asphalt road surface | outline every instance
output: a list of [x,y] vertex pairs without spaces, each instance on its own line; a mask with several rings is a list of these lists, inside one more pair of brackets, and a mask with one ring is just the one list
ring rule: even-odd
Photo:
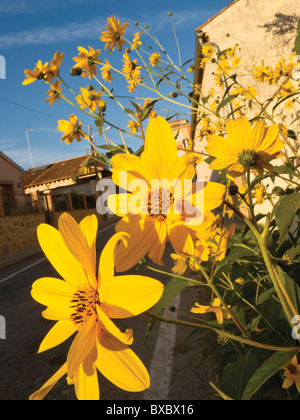
[[[32,283],[42,277],[60,277],[42,253],[0,271],[0,316],[4,317],[6,322],[6,339],[0,339],[0,400],[28,400],[30,394],[37,390],[65,363],[67,352],[74,337],[57,347],[42,354],[36,354],[41,342],[54,323],[43,318],[41,314],[44,307],[33,300],[30,294]],[[132,348],[143,361],[151,375],[151,387],[143,393],[130,393],[120,390],[99,374],[99,379],[101,399],[113,401],[118,400],[211,400],[218,399],[208,382],[218,383],[218,366],[217,359],[213,352],[215,337],[206,332],[191,334],[192,330],[167,324],[156,323],[144,346],[147,316],[142,315],[137,318],[122,320],[121,328],[132,328],[134,332],[134,341]],[[48,395],[47,400],[76,400],[73,386],[69,386],[63,377]],[[194,287],[186,290],[172,303],[186,314],[202,292]],[[108,240],[114,233],[114,225],[101,229],[98,236],[97,250],[99,254]],[[143,270],[138,273],[150,276],[160,280],[165,284],[170,277]],[[165,316],[182,318],[179,313],[174,314],[166,309]],[[167,261],[166,266],[171,266],[171,262]]]

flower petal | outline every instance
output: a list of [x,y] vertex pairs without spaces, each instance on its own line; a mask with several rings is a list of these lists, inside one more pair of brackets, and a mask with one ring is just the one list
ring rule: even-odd
[[76,258],[71,253],[65,244],[58,230],[47,224],[38,225],[37,234],[40,245],[47,258],[55,269],[67,283],[75,287],[87,283],[87,278],[82,266]]
[[58,321],[45,337],[41,344],[37,353],[41,353],[59,345],[65,341],[75,333],[77,329],[75,324],[71,320],[62,320]]
[[123,193],[121,194],[112,194],[108,197],[107,202],[108,207],[112,212],[118,216],[122,217],[128,214],[129,212],[129,201],[132,196],[132,194]]
[[131,329],[127,329],[123,334],[120,330],[110,319],[103,311],[98,305],[97,307],[97,313],[101,323],[102,323],[105,329],[116,338],[123,343],[129,345],[131,345],[133,341],[133,332]]
[[43,400],[51,390],[56,384],[67,372],[67,364],[65,363],[45,384],[37,391],[30,396],[30,400]]
[[[112,178],[116,185],[123,188],[126,191],[132,192],[130,186],[131,181],[138,179],[145,180],[143,181],[147,182],[144,172],[143,164],[140,158],[136,156],[122,153],[123,154],[118,154],[112,157],[111,161],[113,177]],[[126,171],[126,177],[124,175]]]
[[167,227],[165,223],[162,223],[155,221],[154,226],[155,224],[155,229],[157,236],[157,237],[154,244],[151,248],[148,254],[148,256],[155,264],[163,266],[162,258],[164,253],[166,244],[167,236]]
[[168,122],[163,117],[156,117],[150,121],[146,132],[145,149],[142,158],[143,163],[145,166],[148,181],[150,180],[169,179],[172,169],[178,158],[178,152],[173,132]]
[[86,324],[80,329],[69,350],[67,358],[68,370],[68,377],[73,381],[75,372],[81,364],[91,351],[95,343],[96,333],[96,315],[90,317]]
[[96,287],[97,283],[89,246],[86,239],[79,226],[74,219],[68,213],[64,213],[59,219],[59,230],[63,239],[63,240],[70,251],[73,255],[80,263],[88,275],[90,283]]
[[155,305],[161,297],[164,289],[164,287],[162,283],[149,277],[136,275],[128,275],[115,277],[111,281],[106,283],[105,287],[102,289],[100,297],[102,309],[109,318],[127,318],[139,315]]
[[191,235],[186,225],[182,223],[176,223],[172,225],[171,226],[169,230],[169,237],[172,245],[177,254],[184,254],[193,255],[194,251],[194,243]]
[[38,302],[45,306],[49,306],[55,309],[68,309],[70,306],[70,302],[74,293],[75,289],[67,283],[65,281],[54,278],[41,278],[33,283],[31,293],[32,297]]
[[100,392],[99,387],[97,369],[93,366],[96,359],[96,345],[94,347],[88,356],[78,368],[75,373],[74,380],[75,389],[76,395],[78,400],[91,401],[96,401],[100,399]]
[[147,370],[142,362],[130,348],[126,345],[107,332],[102,334],[99,328],[98,330],[97,347],[98,356],[95,364],[99,371],[112,383],[122,389],[129,392],[141,392],[150,387],[150,378]]
[[98,275],[99,283],[99,291],[102,291],[106,284],[111,282],[114,276],[116,246],[121,242],[126,246],[129,235],[123,232],[115,234],[107,243],[104,248],[101,254],[99,266],[99,277]]
[[[155,230],[154,224],[145,217],[141,216],[128,216],[128,227],[126,231],[130,236],[127,242],[127,248],[122,243],[117,247],[116,252],[115,263],[116,271],[119,272],[127,271],[137,264],[149,251],[154,244],[157,237]],[[122,227],[125,228],[126,223],[122,223]]]
[[226,126],[226,132],[235,149],[241,151],[248,148],[249,146],[251,131],[251,126],[249,122],[246,117],[238,117],[236,121],[230,118],[227,119]]
[[96,244],[98,228],[98,220],[96,216],[92,215],[85,218],[80,222],[79,226],[83,234],[86,239],[88,246],[90,249],[90,257],[93,263],[94,273],[96,270]]

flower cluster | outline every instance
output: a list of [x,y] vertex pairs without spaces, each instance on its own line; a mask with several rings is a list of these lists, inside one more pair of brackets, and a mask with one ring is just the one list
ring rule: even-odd
[[[134,337],[132,329],[121,331],[112,320],[129,318],[143,313],[152,319],[212,331],[224,350],[221,397],[249,399],[261,388],[262,394],[279,383],[281,392],[290,388],[288,397],[298,399],[299,366],[296,355],[299,351],[291,332],[300,309],[298,280],[300,253],[299,224],[300,194],[300,157],[297,144],[299,115],[294,114],[290,126],[288,117],[299,103],[300,84],[296,73],[299,65],[294,54],[288,59],[281,58],[278,63],[251,66],[246,62],[239,42],[219,53],[216,44],[208,42],[202,46],[200,60],[190,61],[177,65],[147,26],[125,38],[129,25],[111,16],[100,40],[105,43],[104,51],[120,53],[120,68],[102,56],[101,48],[79,48],[70,74],[97,82],[97,88],[91,85],[83,87],[76,93],[70,88],[71,100],[63,91],[64,82],[59,71],[64,54],[57,52],[50,64],[39,61],[33,71],[25,70],[24,86],[40,79],[50,86],[46,101],[52,105],[59,100],[64,100],[93,120],[101,136],[107,123],[116,129],[122,140],[121,146],[105,136],[106,157],[92,145],[96,160],[109,167],[118,193],[108,195],[107,210],[119,217],[114,234],[104,248],[99,260],[99,270],[97,275],[96,241],[98,224],[96,216],[88,216],[78,225],[70,215],[64,214],[59,220],[59,230],[43,224],[38,229],[39,242],[47,257],[62,279],[38,279],[32,286],[32,297],[46,307],[43,317],[57,322],[40,345],[40,352],[50,349],[76,334],[63,366],[31,399],[43,399],[62,376],[67,375],[68,384],[74,384],[78,399],[100,399],[97,370],[117,386],[130,392],[142,391],[149,387],[150,379],[146,367],[130,348]],[[195,293],[187,315],[195,322],[169,319],[161,315],[161,307],[169,304],[186,287],[193,287]],[[91,140],[83,128],[83,123],[74,113],[68,120],[60,120],[57,129],[63,133],[61,140],[69,145],[74,141]],[[193,133],[183,140],[168,121],[177,117],[176,126],[182,122],[188,109],[194,122]],[[170,276],[167,288],[151,277],[125,274],[141,267]],[[212,69],[211,79],[215,82],[205,90],[198,80],[191,80],[197,69]],[[126,115],[126,127],[121,127],[119,119],[110,123],[107,116],[110,110],[111,99]],[[114,80],[125,82],[126,95],[116,94],[113,87]],[[200,181],[199,175],[204,167],[212,172],[215,180]],[[135,152],[126,145],[124,133],[137,141]],[[147,51],[143,35],[149,35],[152,43]],[[199,290],[209,292],[208,300],[198,296]],[[238,380],[242,390],[232,385],[231,375]],[[247,366],[247,379],[242,376],[240,366]],[[268,88],[266,97],[262,94],[264,86]],[[276,374],[278,381],[268,382]],[[166,107],[176,106],[176,113]],[[178,106],[185,110],[178,114]]]

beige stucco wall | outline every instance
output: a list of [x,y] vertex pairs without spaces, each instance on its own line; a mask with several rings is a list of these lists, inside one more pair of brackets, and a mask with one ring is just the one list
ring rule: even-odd
[[45,214],[33,214],[31,215],[0,217],[0,259],[17,253],[26,249],[32,248],[38,245],[37,234],[37,229],[38,225],[45,222]]
[[[237,55],[248,70],[255,65],[261,65],[262,59],[266,64],[274,66],[283,57],[288,60],[294,49],[297,27],[297,18],[300,19],[300,0],[240,0],[230,7],[202,28],[203,32],[209,36],[209,40],[217,44],[221,51],[239,44]],[[213,79],[216,68],[214,64],[208,63],[205,68],[202,88],[204,97],[213,86],[217,94],[221,99],[225,91],[218,90]],[[211,171],[206,163],[201,163],[197,169],[198,179],[213,180],[218,179],[218,174]],[[267,100],[277,88],[266,83],[262,84],[256,84],[259,99]],[[238,71],[239,79],[245,87],[255,84],[247,72]],[[283,122],[288,125],[296,117],[296,113],[300,108],[295,107],[289,114],[286,121],[282,121],[279,114],[276,118],[276,123]],[[207,143],[204,137],[200,142],[198,136],[199,126],[196,131],[195,142],[196,150],[202,152]],[[252,115],[250,111],[245,117],[253,118],[258,109],[254,109]],[[299,122],[292,127],[296,132],[300,130]],[[223,116],[228,115],[228,110],[226,106],[223,110]],[[278,114],[284,109],[284,105],[276,110]],[[279,165],[283,162],[279,160],[274,162]],[[272,111],[272,104],[268,109]],[[281,186],[286,187],[286,183]],[[264,211],[265,207],[260,209]]]
[[[13,188],[13,192],[16,194],[23,194],[24,192],[23,181],[23,175],[22,171],[17,168],[4,158],[0,155],[0,183],[6,184],[12,184]],[[20,186],[17,185],[20,184]]]

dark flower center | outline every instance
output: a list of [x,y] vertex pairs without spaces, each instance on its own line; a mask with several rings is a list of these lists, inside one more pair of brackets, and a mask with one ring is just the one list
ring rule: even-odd
[[71,306],[74,310],[71,316],[71,320],[75,323],[78,328],[82,327],[88,320],[91,316],[97,312],[96,308],[97,304],[100,305],[99,297],[98,293],[94,288],[90,287],[83,287],[78,289],[74,295],[71,301],[72,305]]

